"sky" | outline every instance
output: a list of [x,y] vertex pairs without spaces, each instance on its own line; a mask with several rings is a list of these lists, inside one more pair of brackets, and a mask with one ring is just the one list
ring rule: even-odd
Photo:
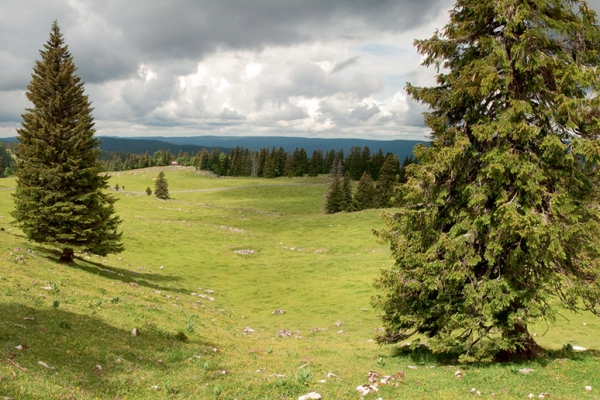
[[[25,109],[31,105],[25,95],[35,61],[40,59],[39,51],[48,39],[52,21],[57,20],[94,108],[97,135],[130,137],[139,136],[282,136],[392,140],[401,139],[424,139],[429,130],[423,123],[424,106],[411,100],[403,89],[408,81],[417,87],[434,85],[435,69],[421,66],[421,57],[413,46],[413,40],[429,38],[446,24],[453,0],[72,0],[1,0],[0,5],[0,137],[15,136]],[[591,7],[599,10],[600,0],[594,0]]]

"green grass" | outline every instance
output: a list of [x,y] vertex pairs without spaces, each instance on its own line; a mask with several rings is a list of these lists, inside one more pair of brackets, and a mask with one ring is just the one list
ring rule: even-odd
[[[600,390],[599,352],[574,353],[560,350],[567,343],[600,350],[600,321],[593,316],[568,314],[554,326],[539,325],[530,328],[552,355],[534,362],[464,366],[448,364],[426,353],[405,353],[397,346],[379,346],[372,341],[380,324],[370,304],[375,276],[392,262],[388,249],[377,243],[370,230],[381,227],[378,210],[328,216],[321,212],[326,178],[279,179],[215,178],[182,168],[164,168],[173,199],[164,202],[142,193],[157,175],[159,168],[115,173],[110,182],[126,189],[115,193],[117,211],[123,220],[125,253],[104,257],[80,255],[73,267],[58,264],[52,251],[27,241],[11,222],[13,178],[0,179],[0,250],[0,396],[22,399],[165,399],[292,399],[314,390],[328,399],[359,399],[355,387],[364,383],[370,369],[387,375],[404,369],[406,377],[398,387],[385,386],[366,398],[459,399],[469,396],[472,388],[499,398],[525,398],[529,394],[550,393],[553,399],[597,398]],[[517,372],[524,366],[536,370],[527,376]],[[288,338],[276,335],[283,328],[293,332]],[[234,250],[252,249],[255,253],[241,256]],[[464,371],[461,381],[453,376],[457,368]],[[131,336],[133,327],[140,329],[140,336]],[[277,308],[287,311],[282,315],[271,314]],[[335,373],[339,379],[326,378],[328,372]],[[594,387],[591,392],[584,391],[587,384]],[[39,360],[55,369],[41,367]],[[246,327],[256,330],[244,335]]]

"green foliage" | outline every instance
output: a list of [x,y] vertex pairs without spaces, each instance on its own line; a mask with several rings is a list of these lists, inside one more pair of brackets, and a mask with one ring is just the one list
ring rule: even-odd
[[149,196],[152,195],[152,191],[150,187],[147,187],[145,191],[147,192],[145,193]]
[[538,320],[553,320],[560,308],[589,311],[600,315],[599,222],[599,132],[600,82],[597,70],[600,51],[600,32],[594,14],[583,1],[554,0],[541,2],[476,0],[458,0],[446,28],[429,39],[415,42],[427,65],[438,65],[437,86],[422,88],[407,85],[408,93],[431,108],[424,118],[431,129],[432,145],[414,150],[419,163],[407,166],[407,181],[398,192],[398,211],[383,216],[387,228],[376,234],[389,245],[396,262],[393,268],[383,271],[376,285],[384,293],[373,301],[382,310],[386,331],[381,341],[395,342],[419,333],[429,337],[428,343],[435,353],[459,349],[472,361],[495,353],[499,357],[532,357],[539,351],[526,327]]
[[[155,181],[155,186],[154,193],[157,198],[165,200],[170,198],[169,197],[168,183],[163,172],[161,170],[156,180]],[[148,193],[148,188],[146,192]]]
[[379,208],[384,208],[392,206],[392,198],[396,184],[396,173],[398,170],[398,163],[392,154],[388,154],[381,168],[379,178],[376,183],[376,203]]
[[305,367],[300,369],[297,374],[297,379],[300,384],[304,385],[308,385],[310,382],[314,377],[309,367]]
[[371,176],[366,172],[364,172],[358,183],[356,192],[355,192],[352,204],[352,209],[357,211],[376,207],[376,195],[377,195]]
[[114,215],[114,205],[115,199],[102,192],[107,186],[108,177],[99,175],[103,167],[97,162],[98,152],[98,142],[93,136],[95,132],[90,103],[84,92],[83,82],[75,73],[76,67],[55,21],[48,42],[40,52],[42,59],[36,63],[26,95],[34,108],[28,108],[23,116],[22,128],[18,130],[19,145],[17,152],[17,188],[14,196],[15,208],[13,215],[28,239],[56,247],[62,251],[61,260],[67,262],[73,261],[74,250],[83,250],[102,255],[122,252],[121,233],[116,232],[121,219]]

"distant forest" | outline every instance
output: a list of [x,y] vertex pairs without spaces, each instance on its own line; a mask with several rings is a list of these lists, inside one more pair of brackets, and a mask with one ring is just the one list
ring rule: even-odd
[[314,150],[310,158],[304,148],[297,148],[292,152],[286,151],[282,148],[262,148],[257,151],[238,146],[227,153],[216,148],[210,151],[204,148],[195,154],[181,151],[176,155],[169,150],[160,149],[152,154],[146,151],[142,154],[101,151],[100,160],[104,165],[106,171],[119,171],[158,166],[168,166],[174,163],[184,166],[193,166],[197,169],[209,171],[219,176],[255,176],[269,178],[284,176],[292,177],[309,176],[316,176],[320,174],[331,174],[333,165],[341,165],[353,180],[359,180],[364,172],[368,173],[374,180],[378,179],[382,167],[388,154],[396,159],[395,173],[400,174],[402,166],[413,162],[412,157],[408,156],[401,163],[397,156],[390,153],[384,154],[382,148],[373,154],[368,147],[353,146],[346,156],[343,150],[331,150],[324,152],[320,150]]

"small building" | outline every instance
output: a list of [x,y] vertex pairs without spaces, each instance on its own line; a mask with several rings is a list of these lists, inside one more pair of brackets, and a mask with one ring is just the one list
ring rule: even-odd
[[172,161],[171,164],[171,166],[179,166],[179,163],[176,161]]

